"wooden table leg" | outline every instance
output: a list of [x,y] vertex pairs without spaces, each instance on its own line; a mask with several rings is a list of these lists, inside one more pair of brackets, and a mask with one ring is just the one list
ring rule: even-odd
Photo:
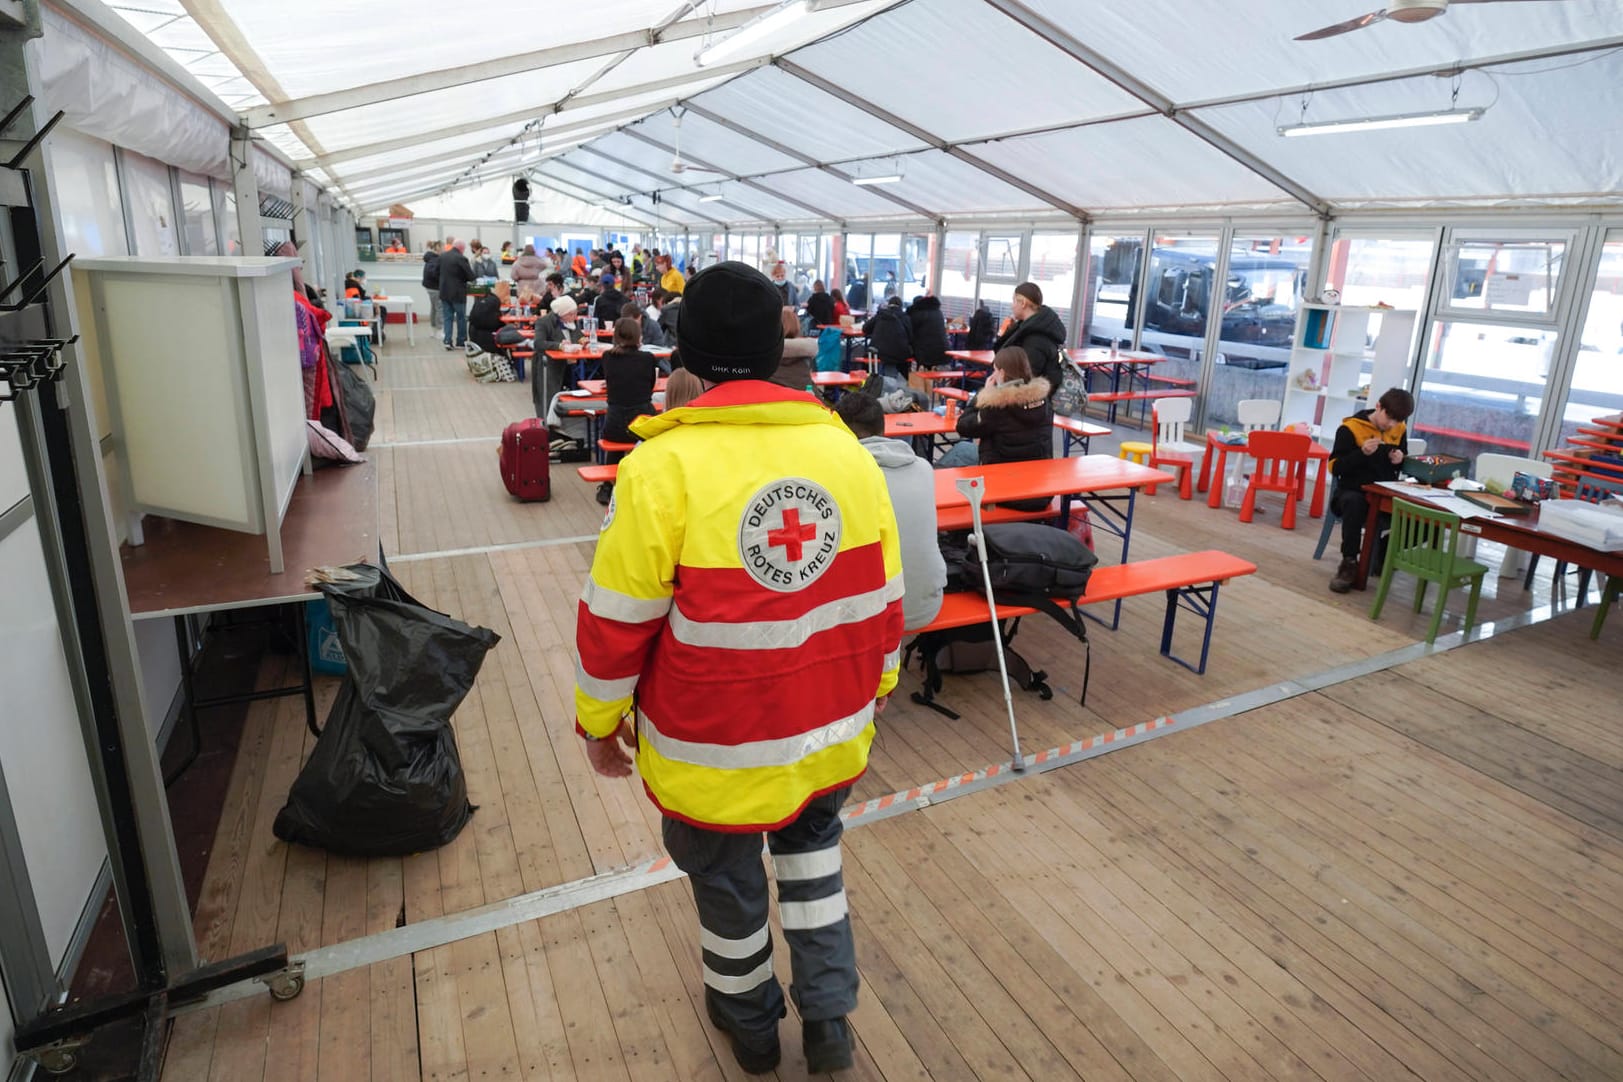
[[1363,590],[1367,588],[1368,579],[1374,546],[1377,540],[1380,510],[1378,498],[1371,497],[1366,493],[1368,508],[1358,561],[1357,573],[1354,584],[1356,589]]

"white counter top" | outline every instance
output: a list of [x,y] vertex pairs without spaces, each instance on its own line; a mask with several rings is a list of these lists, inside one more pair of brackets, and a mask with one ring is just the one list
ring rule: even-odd
[[273,274],[302,266],[302,261],[292,257],[231,257],[185,256],[146,257],[136,256],[113,256],[75,259],[71,266],[74,270],[113,272],[247,278],[267,277]]

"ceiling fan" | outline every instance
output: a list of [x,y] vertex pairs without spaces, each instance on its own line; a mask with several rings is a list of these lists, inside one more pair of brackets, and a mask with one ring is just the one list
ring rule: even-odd
[[1324,39],[1368,27],[1389,19],[1405,23],[1418,23],[1427,21],[1446,12],[1450,4],[1530,2],[1532,0],[1388,0],[1388,7],[1349,20],[1328,26],[1298,36],[1293,40],[1308,41]]
[[669,168],[670,172],[676,175],[681,175],[687,172],[705,173],[716,175],[722,175],[720,171],[701,167],[691,164],[683,160],[680,148],[680,138],[682,113],[673,111],[674,121],[674,158]]

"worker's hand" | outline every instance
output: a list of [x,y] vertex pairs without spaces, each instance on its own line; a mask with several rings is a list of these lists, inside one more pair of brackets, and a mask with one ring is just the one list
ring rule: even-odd
[[876,698],[874,712],[876,717],[883,714],[889,702],[890,695],[880,697]]
[[1381,447],[1381,441],[1375,436],[1365,440],[1361,445],[1362,453],[1366,455],[1372,455]]
[[1394,465],[1400,465],[1404,460],[1405,456],[1401,449],[1393,448],[1389,453],[1389,460]]
[[635,748],[636,738],[629,720],[623,720],[618,730],[612,737],[586,743],[587,756],[595,772],[605,777],[622,778],[630,775],[632,760],[625,748]]

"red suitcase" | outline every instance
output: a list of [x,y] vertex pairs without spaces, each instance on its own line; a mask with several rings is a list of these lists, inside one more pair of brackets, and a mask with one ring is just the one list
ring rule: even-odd
[[499,454],[502,479],[511,494],[523,501],[546,501],[550,499],[549,432],[544,422],[536,417],[511,424],[503,432]]

